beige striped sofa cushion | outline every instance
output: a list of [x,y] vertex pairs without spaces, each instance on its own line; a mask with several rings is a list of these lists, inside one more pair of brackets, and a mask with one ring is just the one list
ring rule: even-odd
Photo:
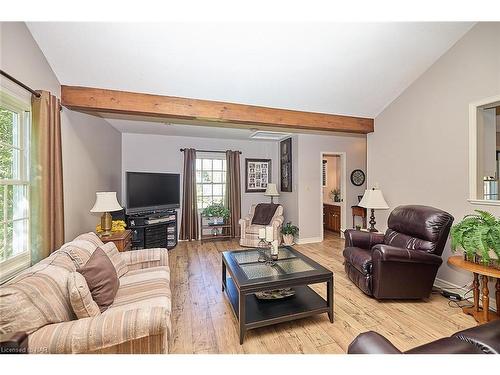
[[113,242],[108,242],[100,247],[110,259],[114,267],[117,274],[118,278],[120,278],[128,272],[128,267],[123,258],[122,254],[118,250],[116,246]]
[[101,314],[100,309],[96,302],[94,301],[84,276],[77,272],[71,272],[68,276],[68,290],[70,299],[70,303],[75,314],[78,319],[100,315]]

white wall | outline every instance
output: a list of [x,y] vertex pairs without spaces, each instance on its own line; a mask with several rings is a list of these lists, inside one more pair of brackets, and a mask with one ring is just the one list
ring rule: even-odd
[[336,136],[300,134],[298,140],[299,157],[297,170],[298,174],[298,215],[299,237],[301,242],[319,241],[321,238],[323,225],[322,220],[322,194],[321,167],[322,153],[331,153],[342,152],[346,154],[346,185],[345,190],[342,194],[346,208],[343,213],[344,217],[344,229],[352,227],[351,206],[358,203],[357,195],[363,195],[366,188],[365,184],[359,187],[354,186],[350,181],[350,173],[355,169],[366,171],[366,135],[336,135]]
[[[125,203],[125,171],[132,171],[180,173],[182,182],[183,166],[183,154],[179,149],[184,148],[192,148],[204,150],[211,150],[224,151],[229,149],[241,151],[240,160],[242,198],[241,202],[242,216],[246,215],[251,205],[263,202],[269,202],[270,198],[266,197],[261,193],[245,193],[245,158],[259,158],[272,160],[272,182],[278,183],[279,170],[278,157],[278,142],[243,140],[217,139],[156,135],[123,133],[122,138],[122,180],[123,192],[122,203]],[[275,201],[279,203],[279,198]]]
[[[103,119],[83,114],[64,108],[61,114],[64,198],[65,214],[65,230],[66,240],[70,240],[80,233],[86,231],[94,230],[99,218],[91,215],[89,211],[93,204],[96,191],[109,190],[120,192],[121,150],[121,134],[115,130]],[[60,85],[57,78],[24,23],[20,22],[0,22],[0,68],[34,89],[46,90],[60,97]]]
[[[451,213],[457,222],[475,209],[484,209],[499,217],[500,206],[472,205],[468,203],[468,106],[471,102],[500,94],[500,23],[479,23],[459,41],[375,119],[375,132],[368,135],[368,184],[378,183],[391,209],[401,204],[422,204],[438,207]],[[451,268],[444,262],[439,271],[438,278],[462,286],[470,280],[470,274]],[[376,212],[379,229],[385,229],[388,215],[391,210]],[[451,254],[448,244],[442,257],[446,260]]]

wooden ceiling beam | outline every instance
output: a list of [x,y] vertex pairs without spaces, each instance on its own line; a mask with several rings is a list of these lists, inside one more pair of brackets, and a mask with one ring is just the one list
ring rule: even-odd
[[275,127],[294,129],[301,129],[315,131],[328,131],[366,134],[374,131],[374,119],[337,115],[289,110],[214,101],[175,97],[104,89],[62,85],[61,90],[61,97],[62,105],[70,109],[87,112],[114,113],[129,115],[161,118],[204,121],[208,122],[242,124],[263,127]]

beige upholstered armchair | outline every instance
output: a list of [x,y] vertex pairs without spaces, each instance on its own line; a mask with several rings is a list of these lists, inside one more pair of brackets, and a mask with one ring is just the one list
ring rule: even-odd
[[249,213],[245,218],[238,220],[241,228],[241,234],[240,245],[248,247],[254,247],[258,246],[259,240],[258,235],[259,229],[264,228],[267,226],[273,226],[274,230],[274,239],[278,240],[281,245],[281,238],[282,240],[281,230],[284,219],[283,214],[283,208],[280,204],[275,212],[273,217],[268,225],[264,225],[252,224],[252,220],[254,216],[255,212],[256,205],[252,205]]

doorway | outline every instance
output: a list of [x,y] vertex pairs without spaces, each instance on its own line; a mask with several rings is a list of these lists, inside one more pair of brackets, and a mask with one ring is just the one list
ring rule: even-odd
[[345,190],[346,185],[345,176],[346,166],[345,153],[329,152],[321,152],[321,184],[320,189],[321,201],[321,231],[323,240],[335,237],[343,237],[343,232],[346,223]]

